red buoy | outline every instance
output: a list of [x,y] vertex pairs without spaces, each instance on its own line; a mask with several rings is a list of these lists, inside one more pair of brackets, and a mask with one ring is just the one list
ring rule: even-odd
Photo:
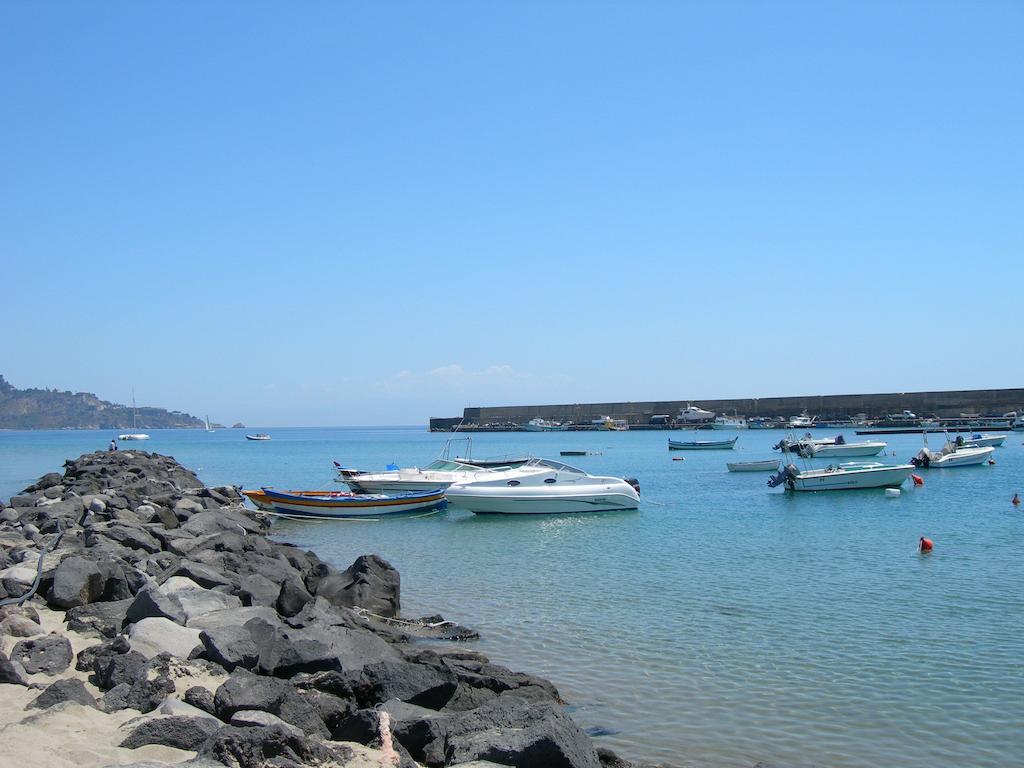
[[925,537],[921,537],[919,543],[919,549],[921,553],[931,552],[933,549],[933,541],[930,539]]
[[913,486],[923,486],[924,482],[922,477],[916,474],[912,474],[911,477],[913,481]]

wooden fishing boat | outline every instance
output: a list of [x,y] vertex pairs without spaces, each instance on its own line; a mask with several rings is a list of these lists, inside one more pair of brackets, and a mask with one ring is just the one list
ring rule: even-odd
[[738,437],[725,440],[691,441],[679,441],[668,439],[669,450],[704,450],[733,449]]
[[772,472],[778,470],[780,462],[779,458],[770,460],[739,462],[727,462],[726,466],[729,472]]
[[429,491],[392,494],[361,494],[333,491],[278,491],[271,488],[263,488],[259,491],[242,491],[245,495],[262,509],[283,517],[302,519],[338,519],[382,516],[443,507],[447,502],[442,488]]

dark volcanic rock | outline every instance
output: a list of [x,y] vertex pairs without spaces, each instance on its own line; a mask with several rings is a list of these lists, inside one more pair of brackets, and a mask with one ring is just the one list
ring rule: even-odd
[[216,715],[216,707],[213,693],[206,688],[201,686],[192,686],[185,691],[183,698],[184,702],[210,714]]
[[166,594],[154,585],[148,585],[136,594],[133,602],[129,607],[126,613],[126,620],[130,623],[134,623],[148,617],[163,617],[182,625],[186,623],[186,612],[179,599],[173,594]]
[[459,713],[443,714],[399,702],[388,702],[383,708],[391,714],[394,737],[403,744],[413,758],[431,767],[481,760],[527,768],[600,768],[600,762],[591,740],[577,727],[563,710],[555,705],[533,703],[511,696],[503,696],[474,710]]
[[200,635],[200,639],[204,647],[207,658],[223,667],[229,672],[238,667],[249,669],[253,668],[259,659],[259,651],[248,630],[242,626],[228,626],[203,631]]
[[254,619],[246,625],[260,651],[259,672],[287,678],[301,672],[309,673],[333,670],[357,670],[366,664],[401,659],[400,654],[383,640],[372,633],[364,630],[335,627],[327,629],[314,626],[299,630],[272,627],[268,630],[264,623]]
[[281,616],[290,617],[294,616],[301,611],[303,607],[313,599],[300,579],[296,577],[287,579],[282,582],[276,602],[276,609]]
[[241,728],[228,726],[219,730],[206,741],[198,751],[198,757],[209,759],[237,768],[301,768],[328,765],[344,765],[353,758],[352,750],[342,745],[330,745],[300,736],[284,727],[276,726]]
[[214,569],[197,562],[186,560],[181,560],[166,570],[157,577],[157,583],[162,584],[170,578],[177,576],[185,577],[190,579],[203,588],[210,589],[218,587],[231,587],[238,582],[233,581],[226,575],[220,573]]
[[111,712],[127,708],[135,709],[145,714],[152,711],[158,706],[169,696],[175,692],[175,685],[168,677],[161,676],[152,680],[140,679],[133,684],[123,683],[116,686],[106,693],[100,703],[100,707],[103,711]]
[[49,675],[55,675],[67,669],[73,658],[70,642],[65,637],[53,634],[41,637],[25,639],[17,643],[12,650],[11,659],[20,663],[28,674],[43,673]]
[[26,706],[26,709],[34,708],[45,709],[62,702],[69,701],[96,708],[97,704],[95,699],[88,691],[82,681],[76,678],[68,678],[54,682]]
[[80,632],[94,632],[109,638],[116,636],[124,624],[127,611],[133,600],[130,598],[122,600],[96,603],[78,606],[68,611],[66,615],[67,624],[69,629]]
[[97,563],[93,560],[78,556],[65,557],[57,566],[50,594],[49,603],[60,608],[70,608],[94,602],[102,595],[104,586],[104,577]]
[[133,685],[144,678],[147,660],[142,654],[135,651],[128,651],[127,653],[104,655],[97,658],[94,663],[94,670],[97,686],[103,690],[109,690],[123,683]]
[[451,669],[443,665],[414,664],[403,661],[389,661],[366,665],[358,672],[349,676],[351,689],[360,707],[370,707],[391,699],[396,699],[438,711],[445,706],[454,694],[458,685],[458,678]]
[[0,683],[20,685],[28,685],[28,682],[20,671],[8,658],[3,652],[0,652]]
[[212,734],[219,730],[221,724],[211,718],[203,717],[170,716],[155,718],[143,721],[121,742],[120,746],[131,749],[151,744],[156,744],[190,751],[198,749]]
[[280,586],[261,574],[250,574],[241,577],[240,582],[239,596],[245,606],[275,606],[280,590]]
[[218,689],[214,697],[217,716],[226,721],[236,712],[244,710],[258,710],[270,712],[309,734],[327,735],[328,732],[315,707],[285,681],[270,677],[259,676],[239,668]]
[[393,617],[398,615],[400,608],[400,577],[398,571],[377,555],[365,555],[360,557],[344,572],[327,576],[316,585],[316,594],[335,605],[346,607],[359,607],[382,616]]

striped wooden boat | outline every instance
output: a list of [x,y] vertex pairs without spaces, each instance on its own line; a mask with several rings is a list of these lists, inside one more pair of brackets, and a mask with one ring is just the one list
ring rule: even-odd
[[404,513],[441,507],[447,503],[443,489],[435,489],[428,491],[392,494],[358,494],[334,491],[278,491],[271,488],[262,488],[260,492],[242,492],[256,504],[267,511],[282,517],[328,519],[370,517]]

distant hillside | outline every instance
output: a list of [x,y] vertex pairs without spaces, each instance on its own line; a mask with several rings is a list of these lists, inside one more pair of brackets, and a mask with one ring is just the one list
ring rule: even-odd
[[[0,429],[130,429],[133,425],[132,407],[100,400],[95,394],[44,389],[16,389],[0,375]],[[193,428],[205,426],[200,419],[185,413],[150,407],[138,407],[137,412],[137,426],[139,430],[169,428]]]

